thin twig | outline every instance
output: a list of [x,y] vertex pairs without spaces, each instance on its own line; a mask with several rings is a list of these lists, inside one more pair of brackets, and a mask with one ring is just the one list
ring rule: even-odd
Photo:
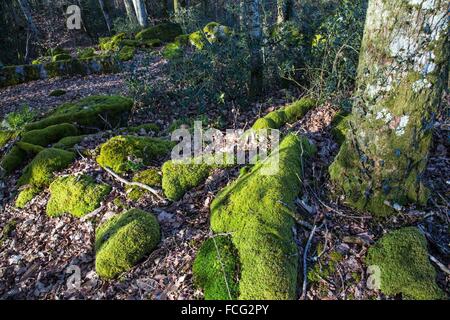
[[121,177],[110,169],[106,167],[104,169],[117,180],[126,185],[135,186],[139,187],[146,190],[150,192],[154,195],[160,200],[164,202],[167,202],[159,193],[158,191],[145,184],[137,182],[131,182]]
[[317,227],[315,224],[311,232],[303,253],[303,279],[302,296],[301,294],[302,299],[306,299],[307,287],[307,260],[308,252],[310,248],[313,237],[316,231]]
[[429,254],[429,256],[430,260],[434,262],[442,271],[448,274],[450,274],[450,270],[443,264],[433,256]]

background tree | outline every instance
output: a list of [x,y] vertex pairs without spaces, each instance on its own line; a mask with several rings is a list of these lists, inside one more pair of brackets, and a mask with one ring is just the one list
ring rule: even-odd
[[249,88],[250,88],[250,96],[258,96],[262,93],[263,85],[263,60],[261,48],[262,40],[261,11],[261,5],[260,0],[245,0],[245,8],[247,17],[247,26],[249,41],[250,55],[251,53],[250,64],[251,72]]
[[386,1],[370,0],[360,58],[357,85],[358,86],[350,124],[351,128],[346,140],[330,170],[331,178],[339,189],[346,195],[346,201],[352,206],[381,215],[389,214],[396,203],[402,205],[410,201],[426,204],[428,197],[428,192],[422,181],[432,136],[434,117],[437,112],[443,89],[447,83],[448,73],[448,1],[443,0],[429,1],[408,1],[400,0]]
[[148,25],[148,16],[144,1],[142,0],[133,0],[133,2],[137,18],[138,21],[140,26],[143,27],[147,27]]

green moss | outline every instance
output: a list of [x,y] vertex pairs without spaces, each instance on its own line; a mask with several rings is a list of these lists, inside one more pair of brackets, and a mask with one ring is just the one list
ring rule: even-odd
[[163,23],[143,30],[136,34],[136,40],[143,41],[154,39],[158,39],[164,42],[170,42],[174,40],[178,36],[182,34],[182,30],[179,24],[172,23]]
[[194,281],[197,287],[203,289],[205,300],[236,300],[238,296],[238,289],[239,263],[236,250],[229,236],[218,236],[208,239],[204,242],[196,256],[193,266]]
[[70,54],[57,54],[52,57],[52,62],[65,61],[71,60],[72,58]]
[[206,41],[204,34],[200,31],[198,31],[191,33],[189,36],[189,43],[194,46],[199,50],[201,50],[204,48]]
[[118,57],[119,57],[119,60],[123,61],[127,61],[132,60],[135,54],[136,50],[134,47],[130,46],[125,46],[120,49]]
[[299,100],[284,108],[287,120],[290,123],[294,122],[300,119],[304,116],[305,116],[307,112],[317,105],[317,101],[313,99],[307,98],[303,98]]
[[27,156],[34,156],[45,149],[45,148],[41,146],[28,143],[24,142],[17,142],[16,145],[18,147],[22,150],[26,152]]
[[54,90],[50,92],[49,96],[56,97],[58,97],[66,94],[66,91],[61,89],[56,89],[58,90]]
[[[338,264],[343,258],[339,252],[335,251],[331,251],[331,252],[321,257],[321,261],[316,263],[312,269],[308,272],[307,276],[309,281],[313,283],[318,282],[323,279],[326,279],[336,274],[336,269]],[[322,250],[322,246],[318,246],[317,251],[319,254]]]
[[53,148],[48,148],[40,152],[25,168],[22,175],[17,182],[19,186],[30,184],[39,187],[49,186],[53,179],[55,172],[64,168],[71,164],[75,157],[75,153]]
[[416,227],[407,227],[389,233],[385,235],[373,246],[369,249],[367,257],[367,264],[380,267],[381,274],[381,291],[388,295],[392,295],[402,294],[404,298],[409,299],[425,300],[444,299],[445,295],[441,289],[436,285],[436,272],[428,258],[427,243],[425,238]]
[[278,111],[274,111],[263,117],[274,125],[273,129],[278,129],[285,125],[287,121],[287,118],[285,112],[282,110],[276,110]]
[[231,31],[229,27],[220,24],[216,22],[209,22],[203,29],[203,31],[207,37],[210,42],[214,42],[218,40],[221,40],[225,38],[230,35],[231,35]]
[[202,183],[209,175],[212,168],[211,166],[205,163],[196,164],[195,160],[187,161],[177,161],[169,160],[163,164],[162,169],[163,176],[162,181],[162,186],[164,193],[169,200],[177,201],[183,197],[186,192]]
[[25,126],[26,131],[45,128],[52,125],[63,123],[70,123],[88,127],[103,128],[111,126],[116,126],[121,124],[133,106],[133,100],[119,96],[91,96],[72,103],[67,103],[60,106],[45,118],[39,121],[31,123]]
[[174,42],[178,44],[181,48],[182,47],[189,45],[189,35],[187,34],[183,34],[176,37]]
[[109,52],[112,51],[117,51],[121,48],[122,44],[122,41],[125,39],[126,35],[125,33],[120,33],[108,38],[100,38],[99,41],[99,46],[101,50]]
[[292,230],[294,223],[291,211],[295,200],[301,190],[301,181],[303,156],[306,157],[315,152],[315,148],[305,139],[293,135],[289,135],[280,143],[278,157],[272,155],[264,161],[258,162],[250,172],[240,177],[233,183],[220,192],[211,205],[211,228],[216,233],[230,233],[234,244],[238,252],[241,265],[241,276],[239,284],[240,299],[294,299],[296,294],[298,271],[298,250],[294,240]]
[[16,200],[15,205],[18,208],[24,208],[34,197],[40,193],[40,189],[36,187],[32,186],[28,186],[20,192]]
[[17,135],[18,134],[14,131],[2,130],[0,130],[0,149],[4,147],[8,142],[14,139]]
[[133,267],[147,255],[152,252],[160,240],[160,229],[158,221],[152,214],[137,209],[133,209],[114,217],[99,227],[96,231],[95,247],[96,249],[96,259],[95,263],[96,271],[100,277],[108,279],[114,278],[123,272],[127,271]]
[[[132,181],[135,182],[139,182],[152,187],[160,187],[162,182],[162,178],[157,169],[149,169],[137,173],[134,175]],[[136,201],[140,199],[147,191],[138,187],[132,186],[127,188],[127,195],[129,199]]]
[[88,59],[92,58],[96,56],[94,48],[85,48],[78,51],[78,58],[81,59]]
[[10,174],[11,173],[16,169],[20,167],[23,164],[27,157],[27,153],[17,146],[13,146],[9,152],[3,157],[0,163],[0,167],[3,169],[6,174]]
[[178,43],[174,42],[166,45],[162,51],[162,54],[164,58],[169,59],[174,59],[179,57],[182,56],[183,52],[183,49]]
[[349,124],[350,116],[348,113],[341,111],[334,118],[332,122],[331,127],[332,127],[331,132],[334,138],[339,145],[341,145],[344,143],[346,135],[349,129]]
[[65,213],[69,213],[76,217],[82,217],[100,207],[102,201],[111,192],[111,187],[106,184],[97,184],[93,178],[86,175],[76,176],[61,177],[57,179],[50,184],[50,191],[51,195],[47,205],[46,211],[48,216],[53,217],[59,216]]
[[152,123],[147,123],[149,124],[144,124],[127,128],[128,131],[131,132],[139,133],[140,132],[143,130],[147,133],[152,132],[157,133],[160,131],[160,127],[156,124]]
[[78,129],[72,124],[66,123],[62,123],[47,127],[43,129],[38,129],[29,131],[23,134],[21,141],[28,143],[45,147],[53,143],[58,141],[62,138],[69,136],[77,135]]
[[165,155],[171,150],[174,145],[174,143],[170,141],[147,137],[125,136],[116,136],[109,140],[101,146],[100,154],[96,161],[103,167],[107,167],[118,173],[123,173],[131,170],[129,161],[141,163],[144,165],[149,165],[151,160],[153,160]]
[[162,45],[162,41],[158,39],[152,39],[148,40],[144,40],[141,42],[141,46],[145,48],[151,48],[160,47]]
[[252,129],[254,130],[273,129],[275,129],[276,125],[273,121],[272,119],[260,118],[253,124]]
[[137,40],[131,39],[126,39],[122,40],[122,42],[123,47],[124,46],[128,46],[136,48],[140,46],[141,44],[141,42]]

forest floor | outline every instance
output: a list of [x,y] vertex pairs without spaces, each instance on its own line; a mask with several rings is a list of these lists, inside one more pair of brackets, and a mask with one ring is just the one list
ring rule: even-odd
[[[128,201],[125,187],[100,167],[93,158],[81,157],[59,175],[86,173],[112,186],[112,191],[99,210],[81,220],[70,216],[51,218],[44,213],[50,192],[44,191],[22,210],[14,207],[14,188],[20,172],[0,183],[3,202],[0,223],[2,231],[8,226],[13,230],[9,235],[3,234],[0,241],[0,299],[202,299],[202,292],[195,289],[192,276],[192,264],[200,244],[209,236],[209,206],[216,193],[239,174],[239,168],[218,169],[201,185],[187,193],[180,201],[168,204],[161,203],[149,193],[137,202]],[[339,108],[327,103],[312,110],[300,121],[282,129],[297,132],[308,137],[318,148],[318,153],[308,164],[303,177],[303,190],[301,198],[297,199],[298,224],[295,231],[299,252],[299,262],[303,261],[305,243],[312,237],[312,247],[307,253],[308,268],[318,275],[313,282],[309,281],[306,295],[302,293],[303,271],[299,272],[298,296],[307,299],[386,299],[381,293],[366,288],[367,275],[364,257],[368,247],[386,231],[385,225],[367,216],[356,213],[330,199],[327,169],[340,148],[330,133],[331,122]],[[95,256],[94,247],[95,229],[100,223],[118,212],[131,206],[155,213],[161,225],[162,240],[157,249],[140,264],[113,281],[102,281],[95,272]],[[448,265],[449,250],[448,217],[450,189],[450,158],[448,152],[448,124],[441,122],[436,126],[434,143],[425,177],[433,190],[433,199],[428,208],[406,208],[388,223],[392,228],[406,221],[419,226],[425,233],[431,245],[431,254],[444,265]],[[128,94],[123,72],[117,74],[36,81],[0,90],[0,116],[19,109],[24,103],[44,113],[59,104],[95,94]],[[146,112],[136,111],[132,118],[137,122],[156,122],[166,128],[180,115],[163,106]],[[258,104],[236,118],[235,126],[246,127],[260,115],[285,105],[282,99],[274,99],[270,103]],[[80,144],[79,148],[94,149],[111,137],[118,133],[111,129],[91,136]],[[73,270],[71,266],[80,267],[82,281],[80,290],[67,289],[67,280]],[[450,276],[437,267],[439,285],[450,293]],[[163,60],[156,58],[148,68],[156,75]],[[66,90],[67,94],[60,97],[48,97],[49,92],[56,89]],[[152,165],[161,168],[162,161]],[[450,105],[448,96],[444,102]],[[310,235],[315,225],[315,233]],[[211,111],[211,119],[215,111]]]

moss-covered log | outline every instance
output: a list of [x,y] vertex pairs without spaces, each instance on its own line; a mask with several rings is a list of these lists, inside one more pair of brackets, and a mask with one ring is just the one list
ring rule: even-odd
[[376,215],[389,215],[392,211],[391,206],[395,204],[403,205],[411,201],[422,204],[427,202],[428,192],[422,182],[422,176],[426,166],[431,139],[431,132],[444,85],[448,82],[448,22],[447,18],[448,2],[443,0],[430,1],[405,0],[379,1],[371,0],[369,5],[360,58],[358,74],[356,99],[346,139],[335,161],[330,168],[330,174],[338,189],[345,194],[347,203],[359,209],[370,211]]

